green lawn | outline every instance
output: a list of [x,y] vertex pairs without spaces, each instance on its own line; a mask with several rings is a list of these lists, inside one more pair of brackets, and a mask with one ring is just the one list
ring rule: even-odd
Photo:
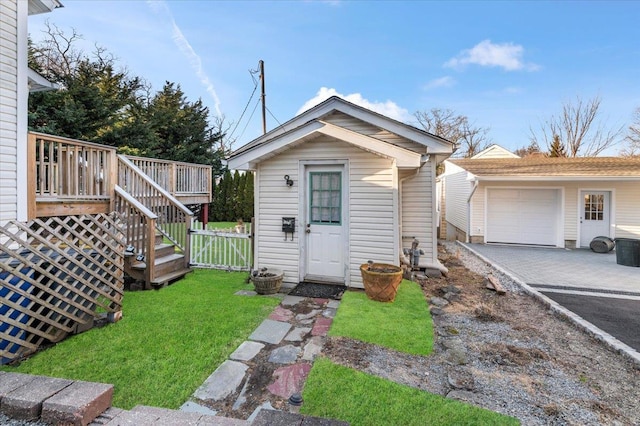
[[315,361],[306,383],[303,394],[304,402],[300,410],[305,414],[338,419],[349,422],[352,426],[387,425],[419,426],[432,425],[519,425],[519,420],[440,396],[365,374],[349,368],[336,365],[323,357]]
[[138,404],[177,409],[263,320],[280,301],[274,298],[233,296],[239,289],[250,289],[251,285],[244,284],[245,273],[233,273],[209,270],[196,270],[177,283],[158,291],[126,292],[123,301],[123,319],[119,322],[72,337],[22,363],[19,367],[2,367],[2,370],[81,380],[110,383],[115,385],[114,406],[129,409]]
[[433,340],[433,328],[430,314],[425,298],[419,285],[414,282],[403,280],[399,288],[395,301],[391,303],[376,302],[368,299],[364,292],[354,291],[346,292],[329,333],[332,336],[342,336],[380,345],[403,352],[419,355],[427,355],[432,352]]

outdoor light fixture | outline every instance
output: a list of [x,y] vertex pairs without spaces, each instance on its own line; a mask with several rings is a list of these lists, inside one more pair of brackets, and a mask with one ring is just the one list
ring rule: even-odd
[[289,175],[284,175],[284,179],[286,183],[286,185],[290,187],[293,186],[293,180],[291,180]]
[[289,411],[296,414],[299,413],[300,407],[303,403],[303,399],[300,393],[296,392],[289,397],[288,401],[289,407]]

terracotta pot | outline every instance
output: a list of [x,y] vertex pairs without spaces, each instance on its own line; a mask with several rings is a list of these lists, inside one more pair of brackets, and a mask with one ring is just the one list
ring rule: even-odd
[[372,300],[384,302],[391,302],[395,299],[399,285],[403,277],[402,269],[397,266],[388,264],[376,263],[368,264],[361,264],[360,269],[366,295]]

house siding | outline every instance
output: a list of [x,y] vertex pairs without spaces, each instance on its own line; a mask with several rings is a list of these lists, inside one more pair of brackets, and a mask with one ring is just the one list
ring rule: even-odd
[[0,34],[0,167],[0,222],[18,218],[18,192],[17,188],[18,168],[18,150],[17,143],[19,131],[19,124],[18,109],[19,105],[18,74],[19,63],[18,59],[19,9],[24,9],[16,0],[0,2],[0,15],[1,19]]
[[446,195],[445,202],[445,221],[463,232],[467,233],[467,202],[471,189],[471,183],[467,180],[468,174],[465,170],[451,163],[446,162],[446,171],[441,180],[444,186],[444,191]]
[[421,263],[434,263],[437,258],[437,242],[434,238],[436,225],[433,215],[435,208],[433,201],[435,196],[433,192],[435,185],[433,184],[435,177],[433,163],[427,162],[420,168],[419,173],[408,178],[402,182],[402,248],[410,248],[413,238],[417,238],[420,247],[425,253],[421,258]]
[[[305,179],[299,174],[301,161],[322,160],[343,160],[348,162],[348,213],[344,230],[348,231],[349,249],[348,276],[346,280],[351,286],[362,287],[359,266],[369,260],[380,262],[398,264],[399,249],[394,242],[397,237],[397,180],[393,161],[372,154],[332,138],[323,136],[299,145],[263,162],[258,166],[257,199],[257,239],[256,267],[277,267],[283,269],[286,283],[296,283],[300,280],[303,242],[306,218],[301,217],[300,204],[306,190],[299,185]],[[297,227],[292,240],[285,241],[281,228],[281,217],[296,217]],[[293,187],[285,187],[283,177],[287,173],[294,182]],[[279,264],[273,264],[275,258]]]
[[387,142],[400,147],[420,153],[426,153],[426,147],[418,143],[414,142],[383,129],[364,122],[358,119],[339,112],[335,112],[325,118],[324,121],[362,134],[368,136]]

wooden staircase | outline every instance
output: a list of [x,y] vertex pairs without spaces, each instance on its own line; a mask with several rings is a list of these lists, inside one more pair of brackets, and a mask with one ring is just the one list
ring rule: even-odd
[[146,276],[145,272],[147,268],[146,259],[130,252],[125,253],[125,273],[134,279],[145,283],[144,289],[159,288],[163,287],[183,277],[193,269],[185,266],[185,255],[173,244],[164,242],[164,237],[160,232],[156,232],[154,242],[154,276],[147,282]]

